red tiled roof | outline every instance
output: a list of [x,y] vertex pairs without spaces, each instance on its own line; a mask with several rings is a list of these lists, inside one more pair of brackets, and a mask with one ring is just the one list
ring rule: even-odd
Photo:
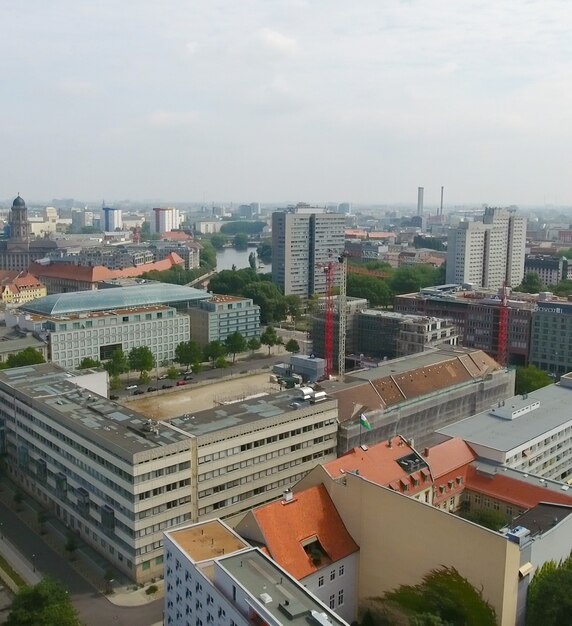
[[[353,449],[344,455],[327,463],[323,467],[332,478],[337,479],[345,473],[359,471],[360,476],[379,485],[386,486],[409,495],[413,495],[428,488],[431,484],[431,477],[429,472],[423,473],[421,468],[410,474],[396,461],[415,452],[400,436],[391,439],[391,448],[386,441],[370,446],[365,450],[360,447]],[[408,485],[407,492],[402,486]],[[418,485],[414,485],[414,480],[418,481]]]
[[432,475],[436,483],[445,475],[467,466],[475,460],[476,456],[468,445],[462,439],[455,437],[433,447],[426,449],[424,456],[431,470]]
[[467,472],[466,489],[496,499],[511,503],[523,509],[529,509],[542,502],[557,504],[572,505],[572,497],[563,492],[559,493],[541,486],[514,479],[501,472],[497,473],[492,476],[480,473],[475,466],[470,466]]
[[314,563],[304,549],[304,542],[316,538],[327,555],[329,563],[345,558],[359,549],[345,527],[327,491],[322,484],[295,494],[291,502],[277,501],[253,510],[253,514],[258,524],[268,550],[273,559],[293,576],[299,580],[318,570],[322,565]]
[[192,239],[192,237],[186,233],[182,231],[172,231],[168,232],[161,233],[161,240],[178,241],[188,241]]

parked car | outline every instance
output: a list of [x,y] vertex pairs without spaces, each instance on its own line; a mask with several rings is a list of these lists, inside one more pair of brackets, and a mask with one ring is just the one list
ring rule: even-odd
[[168,378],[168,375],[166,374],[162,374],[164,375],[159,376],[159,380],[164,380]]
[[152,392],[158,390],[154,387],[151,386],[147,388],[147,392]]
[[134,385],[129,385],[125,387],[126,390],[130,390],[137,389],[137,385],[133,384]]
[[110,395],[110,400],[118,400],[119,398],[119,396],[117,395],[112,395],[114,394]]
[[133,393],[133,395],[140,395],[144,394],[144,390],[140,389],[136,389]]
[[168,384],[163,384],[162,387],[162,389],[169,389],[173,386]]
[[187,384],[187,381],[185,380],[179,380],[178,382],[177,380],[176,386],[182,386]]
[[188,381],[193,380],[193,376],[191,374],[187,373],[186,373],[183,378],[183,380]]

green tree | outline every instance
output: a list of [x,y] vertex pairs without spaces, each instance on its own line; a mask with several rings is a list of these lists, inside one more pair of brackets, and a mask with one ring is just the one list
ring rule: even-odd
[[518,367],[516,371],[515,394],[525,394],[553,383],[553,381],[548,374],[533,365],[529,365],[528,367]]
[[213,365],[214,368],[218,369],[222,369],[227,368],[229,364],[228,363],[224,356],[221,356],[217,357]]
[[264,240],[257,246],[257,253],[258,259],[265,263],[270,263],[272,260],[272,246],[270,240]]
[[25,366],[44,363],[45,359],[39,351],[31,347],[29,347],[17,353],[9,355],[6,361],[6,364],[8,368]]
[[286,352],[287,351],[291,353],[297,353],[300,351],[300,347],[298,342],[294,339],[289,339],[285,345]]
[[24,587],[16,595],[12,604],[11,611],[6,622],[6,626],[80,626],[81,622],[71,602],[67,591],[61,584],[48,577],[44,577],[41,582],[32,587]]
[[213,234],[210,238],[210,242],[215,249],[219,250],[223,248],[227,240],[225,236],[217,233],[218,234]]
[[396,605],[407,613],[410,617],[418,617],[429,614],[435,616],[448,623],[466,626],[496,626],[496,618],[494,609],[483,599],[482,593],[476,589],[454,568],[445,567],[426,574],[421,583],[415,586],[401,586],[395,591],[386,594],[385,600],[391,604]]
[[414,247],[417,249],[423,248],[428,249],[432,249],[438,251],[442,251],[446,249],[442,241],[436,238],[432,237],[426,237],[419,235],[414,237]]
[[572,613],[572,597],[570,593],[572,586],[572,565],[571,558],[569,557],[558,565],[553,562],[546,562],[536,573],[529,586],[527,600],[526,626],[559,626],[563,624],[569,624]]
[[202,361],[202,350],[198,343],[194,340],[189,340],[178,344],[175,349],[175,356],[174,360],[182,365],[186,366],[188,371],[191,365]]
[[224,223],[221,227],[221,232],[227,235],[243,234],[250,235],[256,235],[262,232],[266,224],[261,221],[251,221],[241,220],[239,221],[231,221]]
[[256,252],[250,252],[248,259],[250,268],[254,270],[256,270],[257,266]]
[[429,265],[418,264],[414,266],[403,266],[397,269],[392,275],[389,280],[389,285],[392,291],[396,294],[401,294],[415,292],[419,291],[420,288],[437,285],[441,281],[439,269]]
[[539,276],[536,272],[527,272],[522,282],[515,290],[515,291],[533,294],[537,294],[545,288]]
[[261,281],[248,284],[242,289],[242,296],[253,299],[253,303],[260,307],[260,318],[261,324],[266,324],[280,321],[285,319],[287,314],[288,306],[285,298],[275,284],[267,281]]
[[253,353],[261,347],[261,343],[259,338],[257,337],[253,337],[248,340],[248,347],[251,351]]
[[560,282],[556,285],[550,287],[551,291],[556,295],[560,296],[565,297],[572,295],[572,280],[567,279]]
[[233,245],[235,249],[240,250],[246,250],[248,246],[248,235],[244,233],[237,233],[233,239]]
[[204,351],[204,356],[205,360],[210,360],[212,363],[212,367],[215,368],[217,359],[226,356],[227,352],[226,347],[222,342],[218,340],[214,340],[205,346]]
[[463,518],[480,525],[491,530],[498,531],[506,524],[507,520],[503,514],[498,511],[487,509],[479,509],[472,511],[468,511],[461,514]]
[[85,357],[80,363],[78,367],[78,369],[88,369],[101,367],[101,363],[98,361],[90,357]]
[[179,370],[175,367],[169,367],[167,370],[166,374],[169,380],[174,380],[179,378]]
[[224,344],[229,354],[232,354],[233,358],[232,362],[234,365],[237,352],[238,353],[245,352],[247,348],[247,344],[246,340],[240,332],[236,331],[226,337]]
[[142,373],[151,371],[155,365],[155,358],[151,350],[148,346],[139,346],[131,349],[128,356],[129,365],[132,370],[139,371],[141,375]]
[[291,294],[284,297],[287,307],[287,315],[291,317],[294,321],[300,317],[302,304],[301,299],[299,296]]
[[120,375],[129,371],[129,362],[126,355],[121,348],[117,348],[112,354],[111,359],[104,364],[104,367],[112,377],[119,377]]
[[261,335],[260,338],[260,342],[268,347],[268,352],[269,356],[272,347],[281,343],[281,338],[277,334],[275,328],[271,326],[267,326],[267,327]]
[[217,262],[216,255],[216,251],[214,247],[210,241],[206,240],[201,240],[200,261],[200,267],[204,269],[212,269],[216,268]]
[[350,273],[347,279],[347,292],[348,296],[366,298],[372,307],[389,306],[393,300],[393,294],[387,282],[383,279],[377,277]]

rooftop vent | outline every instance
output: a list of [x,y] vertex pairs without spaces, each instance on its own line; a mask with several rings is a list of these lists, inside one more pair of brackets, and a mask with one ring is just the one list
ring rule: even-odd
[[263,604],[269,604],[272,602],[272,598],[268,593],[264,592],[262,593],[261,593],[259,597]]
[[491,410],[492,415],[505,420],[513,420],[523,415],[531,412],[540,407],[540,401],[534,401],[527,398],[523,398],[519,400],[515,400],[511,403],[499,403],[499,405]]

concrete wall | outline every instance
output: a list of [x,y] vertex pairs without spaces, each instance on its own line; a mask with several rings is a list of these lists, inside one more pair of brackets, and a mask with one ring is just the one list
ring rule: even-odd
[[[344,481],[323,480],[325,485],[347,529],[360,547],[359,600],[380,596],[404,584],[418,584],[426,573],[444,566],[454,567],[478,589],[482,589],[484,598],[495,608],[499,626],[511,626],[515,625],[520,558],[519,547],[498,534],[411,498],[376,485],[352,474],[347,474]],[[320,472],[314,472],[314,480],[320,480]]]

